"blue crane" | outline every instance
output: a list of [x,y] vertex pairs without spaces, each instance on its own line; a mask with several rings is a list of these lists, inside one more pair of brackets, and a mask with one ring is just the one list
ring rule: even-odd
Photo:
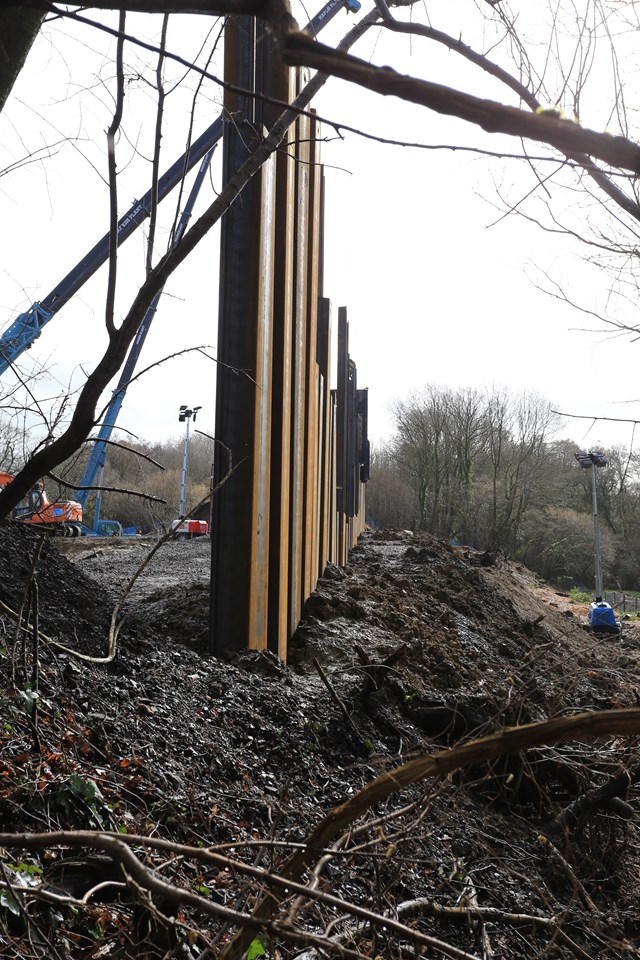
[[[110,234],[107,233],[42,301],[37,301],[14,320],[0,337],[0,376],[13,364],[23,351],[31,347],[46,325],[65,304],[108,259]],[[76,499],[84,507],[106,458],[106,449],[161,296],[161,289],[147,311],[123,367],[120,379],[108,406],[76,493]],[[161,201],[199,160],[201,165],[175,232],[172,245],[179,241],[185,230],[211,159],[213,150],[223,133],[223,118],[221,114],[158,181],[156,190],[157,202]],[[151,215],[153,187],[119,219],[117,229],[117,245],[121,244]],[[342,7],[355,14],[361,7],[359,0],[330,0],[303,29],[313,37],[332,20]],[[100,492],[98,487],[94,516],[94,530],[98,532],[101,524],[107,530],[113,521],[100,521]]]
[[[101,426],[83,473],[75,499],[84,507],[99,474],[104,466],[108,443],[114,428],[129,384],[132,378],[143,346],[163,291],[162,287],[155,296],[144,317],[121,372],[121,376],[104,415]],[[204,156],[174,234],[172,246],[177,245],[185,231],[192,213],[196,200],[210,164],[214,149],[213,146]],[[93,530],[100,533],[100,490],[98,489],[94,513]],[[106,524],[110,525],[112,521],[102,522],[107,533]]]
[[[102,238],[44,299],[36,302],[13,321],[0,338],[0,376],[11,366],[25,349],[29,348],[40,335],[44,327],[108,258],[110,233],[106,233]],[[159,180],[157,186],[158,203],[180,182],[185,174],[208,153],[221,137],[224,123],[220,115],[165,173]],[[150,216],[154,191],[151,189],[120,218],[117,228],[117,244],[121,244]]]
[[[108,259],[110,234],[108,232],[59,283],[43,300],[34,302],[28,310],[22,313],[11,323],[0,337],[0,376],[4,373],[39,336],[45,326],[67,302],[99,268]],[[173,188],[211,149],[221,137],[223,129],[223,119],[220,115],[165,173],[159,180],[157,186],[157,201],[161,201]],[[119,247],[150,215],[152,207],[153,189],[150,189],[141,200],[135,201],[131,208],[120,218],[117,228],[117,241]],[[343,6],[355,14],[361,7],[359,0],[330,0],[307,25],[304,31],[314,36],[329,23]]]

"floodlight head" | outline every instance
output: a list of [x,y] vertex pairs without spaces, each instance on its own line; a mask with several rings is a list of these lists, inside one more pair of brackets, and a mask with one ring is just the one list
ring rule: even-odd
[[197,414],[198,411],[202,408],[201,405],[199,406],[195,406],[193,409],[193,418],[194,422],[195,422]]
[[589,469],[594,466],[597,467],[605,467],[608,463],[607,459],[601,451],[577,451],[574,455],[580,466],[586,469]]

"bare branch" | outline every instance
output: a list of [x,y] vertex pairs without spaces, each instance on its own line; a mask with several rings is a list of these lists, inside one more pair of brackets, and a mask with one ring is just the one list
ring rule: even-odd
[[[327,80],[327,75],[316,74],[276,122],[269,133],[230,179],[211,205],[185,234],[179,243],[165,254],[147,277],[115,336],[111,338],[103,356],[89,376],[80,393],[68,428],[44,449],[39,450],[19,472],[12,483],[0,491],[0,516],[5,516],[22,499],[37,480],[74,453],[94,427],[96,407],[104,390],[118,371],[153,299],[176,269],[187,257],[225,212],[266,160],[279,146],[287,130]],[[339,49],[347,49],[377,20],[375,11],[354,27],[339,45]]]
[[[115,108],[112,121],[107,133],[107,149],[109,180],[110,229],[109,244],[109,261],[105,316],[105,324],[110,337],[115,333],[114,314],[117,268],[118,228],[117,183],[115,148],[115,137],[121,123],[124,103],[124,73],[123,60],[124,40],[120,34],[117,43],[116,64],[117,87]],[[119,33],[124,33],[126,14],[121,11],[119,23]]]
[[[493,735],[459,745],[450,750],[416,758],[401,766],[386,772],[368,784],[358,793],[328,814],[308,837],[306,849],[293,854],[281,871],[282,876],[297,880],[321,850],[339,833],[366,813],[374,803],[378,803],[407,786],[431,776],[444,776],[454,771],[504,756],[512,755],[542,744],[550,745],[566,740],[616,733],[631,735],[640,733],[640,708],[591,712],[505,729]],[[246,933],[241,929],[222,955],[225,960],[239,960],[248,945]],[[264,918],[272,914],[275,894],[271,892],[260,900],[254,911],[254,918]]]
[[167,32],[169,19],[166,13],[163,18],[159,53],[156,72],[156,86],[158,97],[152,168],[151,205],[147,243],[146,270],[147,274],[152,270],[153,253],[158,207],[158,197],[157,192],[160,164],[160,151],[162,136],[162,126],[164,110],[165,93],[163,83],[162,74],[165,56]]
[[541,114],[534,114],[490,100],[482,99],[449,87],[400,74],[391,67],[375,67],[356,57],[311,40],[303,34],[296,32],[287,35],[283,42],[283,58],[291,65],[307,66],[357,84],[385,96],[391,95],[429,108],[439,113],[457,117],[478,126],[491,133],[500,133],[546,143],[566,154],[584,153],[611,165],[640,174],[640,146],[622,137],[598,133],[565,120]]

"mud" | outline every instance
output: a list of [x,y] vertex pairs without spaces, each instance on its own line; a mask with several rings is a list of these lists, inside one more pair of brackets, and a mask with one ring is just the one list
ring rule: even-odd
[[[570,713],[637,704],[640,661],[637,626],[626,622],[622,641],[594,636],[585,628],[586,611],[517,564],[407,533],[366,534],[344,571],[330,567],[309,600],[284,664],[271,654],[249,651],[217,660],[206,655],[209,541],[169,544],[145,570],[125,602],[127,616],[113,662],[104,665],[85,663],[42,641],[38,653],[36,713],[27,688],[34,678],[33,637],[23,633],[17,641],[12,618],[3,616],[0,830],[7,831],[84,828],[124,831],[194,844],[235,845],[234,856],[275,869],[289,849],[253,847],[258,841],[300,842],[321,818],[377,776],[404,761],[504,727]],[[415,901],[451,908],[473,895],[478,906],[547,918],[562,917],[571,947],[546,926],[497,920],[489,925],[438,918],[425,908],[414,921],[418,928],[481,958],[484,929],[495,957],[541,956],[634,957],[640,930],[638,793],[632,785],[624,798],[628,811],[595,808],[555,845],[567,869],[541,840],[549,824],[576,796],[639,764],[635,739],[610,738],[598,743],[568,743],[439,781],[427,781],[390,797],[370,813],[374,821],[323,874],[322,889],[381,913],[399,916]],[[39,624],[44,635],[87,653],[104,654],[111,610],[149,547],[142,542],[100,544],[67,542],[59,548],[46,544],[37,568]],[[121,903],[100,909],[100,938],[90,933],[85,917],[62,911],[56,927],[49,919],[46,934],[63,957],[197,957],[225,932],[215,918],[186,911],[198,934],[172,931],[172,941],[137,930],[135,908]],[[161,867],[164,878],[223,904],[250,903],[256,892],[239,877],[180,858]],[[22,605],[36,539],[21,528],[0,528],[0,599],[15,611]],[[5,909],[1,954],[43,956],[20,920]],[[3,863],[29,862],[50,879],[64,853],[59,847],[27,855],[8,848]],[[362,952],[398,958],[409,945],[380,929],[372,944],[363,930]],[[322,907],[309,906],[297,918],[301,929],[321,933],[329,921]],[[302,951],[285,938],[271,942],[268,957],[295,957]],[[346,916],[335,929],[335,937],[356,929]]]

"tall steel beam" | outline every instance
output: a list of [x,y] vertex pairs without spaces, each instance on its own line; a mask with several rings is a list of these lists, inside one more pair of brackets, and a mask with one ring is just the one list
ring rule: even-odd
[[318,534],[319,520],[318,511],[319,493],[318,470],[319,427],[318,416],[318,388],[317,339],[319,298],[322,292],[320,286],[320,272],[322,233],[321,226],[322,211],[321,196],[321,185],[322,173],[319,161],[319,123],[313,116],[310,125],[309,150],[309,206],[307,256],[308,274],[307,286],[306,387],[305,398],[305,481],[303,591],[303,603],[314,588],[319,576],[318,547]]
[[332,394],[330,388],[331,358],[331,304],[327,298],[320,298],[318,314],[317,357],[319,376],[319,396],[320,446],[319,450],[320,468],[320,484],[319,501],[320,521],[318,553],[319,557],[319,571],[321,576],[328,562],[333,562],[331,552],[331,526],[335,512],[335,498],[332,494],[333,477],[331,432],[332,424]]
[[[290,518],[291,465],[292,369],[292,353],[295,208],[295,165],[294,156],[295,126],[291,126],[277,154],[276,173],[274,263],[271,481],[270,515],[268,648],[285,661],[289,636]],[[265,32],[260,48],[270,53],[262,64],[263,89],[268,96],[281,102],[291,102],[296,91],[296,72],[282,64],[281,59],[273,56],[273,40]],[[264,103],[263,121],[268,127],[277,117],[281,108]]]
[[[225,649],[263,648],[267,646],[272,339],[272,323],[275,196],[275,163],[272,157],[244,189],[222,220],[216,395],[216,451],[214,483],[219,484],[227,471],[229,450],[235,472],[214,495],[212,513],[211,650],[216,654]],[[223,175],[225,182],[245,160],[256,138],[254,99],[239,92],[225,93],[225,125]],[[255,85],[256,57],[255,20],[242,17],[228,19],[225,38],[225,76],[236,89],[253,90]]]
[[340,307],[338,313],[338,347],[336,403],[337,412],[336,435],[336,495],[338,519],[338,564],[346,565],[348,553],[348,542],[347,523],[349,495],[348,462],[348,412],[349,378],[348,326],[346,307]]
[[[300,620],[303,600],[305,478],[305,400],[307,387],[306,372],[308,253],[309,225],[310,121],[308,117],[302,114],[296,123],[295,176],[295,204],[296,208],[294,264],[294,316],[292,336],[292,361],[293,377],[291,435],[291,471],[290,534],[291,555],[290,560],[289,634]],[[300,71],[299,84],[306,82],[305,72]]]

